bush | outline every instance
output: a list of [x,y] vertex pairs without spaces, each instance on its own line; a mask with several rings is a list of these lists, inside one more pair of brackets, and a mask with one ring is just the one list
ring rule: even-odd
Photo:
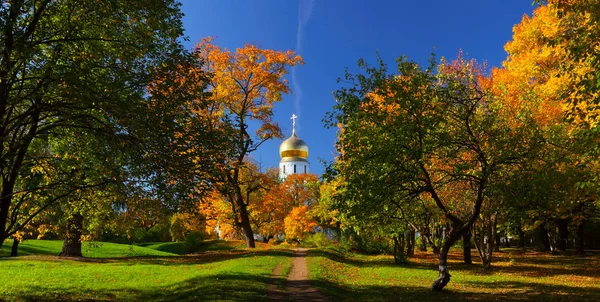
[[169,229],[172,240],[173,241],[177,242],[184,241],[186,237],[186,229],[184,225],[184,222],[176,215],[174,215],[171,220],[171,224],[170,229]]
[[198,231],[192,231],[194,232],[189,232],[185,237],[184,241],[184,245],[187,252],[187,253],[191,253],[199,249],[204,239],[204,235],[202,232]]
[[369,232],[362,232],[359,236],[356,232],[350,231],[342,236],[341,244],[347,251],[351,250],[366,254],[393,254],[393,242],[391,238],[374,234],[370,234]]
[[303,241],[304,245],[311,247],[321,248],[325,248],[330,247],[333,245],[325,233],[319,232],[317,232]]

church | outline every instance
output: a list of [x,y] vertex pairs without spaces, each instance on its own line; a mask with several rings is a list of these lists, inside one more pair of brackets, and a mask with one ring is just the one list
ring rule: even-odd
[[282,180],[292,174],[309,173],[309,169],[308,152],[309,152],[308,145],[296,135],[295,128],[297,116],[294,113],[291,118],[293,127],[291,136],[280,144],[280,153],[281,159],[279,165],[279,176]]

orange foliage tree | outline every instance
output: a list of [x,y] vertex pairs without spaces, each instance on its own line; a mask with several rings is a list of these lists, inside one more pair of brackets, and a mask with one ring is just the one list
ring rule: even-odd
[[[271,184],[263,187],[268,188],[262,196],[249,208],[251,212],[251,219],[254,225],[265,241],[269,240],[280,234],[284,234],[288,236],[285,226],[285,220],[295,208],[306,205],[307,209],[312,207],[319,198],[319,182],[316,174],[294,174],[290,175],[282,182],[272,181],[273,179],[278,177],[278,172],[275,170],[270,173]],[[301,218],[306,222],[308,218]]]
[[286,241],[290,242],[294,241],[298,242],[306,237],[307,234],[315,231],[315,227],[317,227],[317,223],[315,219],[310,216],[309,211],[309,205],[301,205],[299,206],[293,207],[289,215],[285,217],[284,221],[285,231],[285,235]]
[[[212,38],[205,38],[195,46],[193,53],[203,64],[201,68],[212,75],[209,86],[211,115],[216,115],[222,121],[226,122],[229,128],[227,135],[230,143],[228,149],[222,151],[227,155],[223,163],[216,166],[212,181],[225,200],[231,204],[233,212],[233,223],[236,228],[242,229],[249,248],[255,246],[253,233],[248,210],[250,203],[248,189],[256,179],[243,179],[242,175],[250,172],[245,159],[263,143],[270,139],[282,137],[280,128],[272,119],[274,104],[282,100],[282,94],[291,92],[288,83],[283,77],[288,73],[287,68],[302,63],[302,59],[291,51],[278,51],[261,49],[253,45],[247,45],[232,52],[215,45]],[[250,129],[256,127],[253,135]]]
[[[523,206],[527,205],[530,211],[526,218],[543,233],[554,233],[553,229],[559,229],[555,246],[544,244],[547,250],[556,248],[560,251],[565,251],[568,233],[567,224],[571,219],[578,229],[577,233],[579,238],[586,216],[593,207],[599,187],[593,180],[598,170],[599,162],[593,151],[600,141],[598,135],[598,88],[589,81],[596,78],[596,68],[598,56],[592,53],[599,45],[597,37],[600,28],[594,20],[600,12],[598,1],[549,1],[549,5],[537,7],[532,17],[524,16],[520,24],[514,27],[513,40],[505,45],[508,56],[501,67],[492,71],[493,78],[492,91],[495,96],[503,100],[504,109],[514,111],[531,112],[543,135],[544,148],[514,175],[512,185],[504,187],[510,198],[520,204],[520,209],[513,212],[522,212]],[[582,253],[583,246],[578,244],[578,250]],[[515,194],[511,192],[529,192],[526,194]],[[523,180],[528,180],[529,188],[525,185]]]

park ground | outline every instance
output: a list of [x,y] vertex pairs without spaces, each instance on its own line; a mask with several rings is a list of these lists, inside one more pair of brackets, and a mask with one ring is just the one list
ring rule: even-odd
[[[209,241],[189,255],[182,243],[163,243],[136,245],[128,245],[109,243],[84,243],[83,251],[85,258],[67,258],[55,256],[60,250],[62,241],[27,240],[19,246],[20,257],[8,257],[10,243],[5,243],[0,252],[0,300],[15,301],[108,301],[116,300],[183,301],[239,301],[302,300],[295,291],[298,285],[307,286],[317,299],[332,301],[524,301],[600,301],[600,252],[588,252],[585,256],[557,255],[517,249],[504,249],[496,254],[492,270],[485,273],[478,264],[462,265],[459,250],[451,252],[450,269],[452,280],[443,292],[433,292],[428,288],[437,275],[437,264],[434,254],[419,252],[407,264],[397,265],[389,255],[364,255],[342,251],[336,248],[311,249],[305,252],[294,247],[261,245],[252,250],[245,249],[243,242]],[[292,280],[299,276],[297,264],[301,260],[306,263],[306,280]]]

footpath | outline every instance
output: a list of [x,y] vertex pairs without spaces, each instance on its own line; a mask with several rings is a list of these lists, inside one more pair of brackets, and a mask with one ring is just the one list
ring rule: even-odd
[[[285,291],[279,290],[275,281],[268,285],[268,293],[271,301],[327,301],[323,295],[316,289],[312,285],[308,277],[308,273],[306,261],[306,254],[307,249],[300,248],[295,250],[296,254],[292,264],[291,270],[287,277],[285,285]],[[281,275],[281,266],[277,266],[272,273],[272,279],[274,280]]]

